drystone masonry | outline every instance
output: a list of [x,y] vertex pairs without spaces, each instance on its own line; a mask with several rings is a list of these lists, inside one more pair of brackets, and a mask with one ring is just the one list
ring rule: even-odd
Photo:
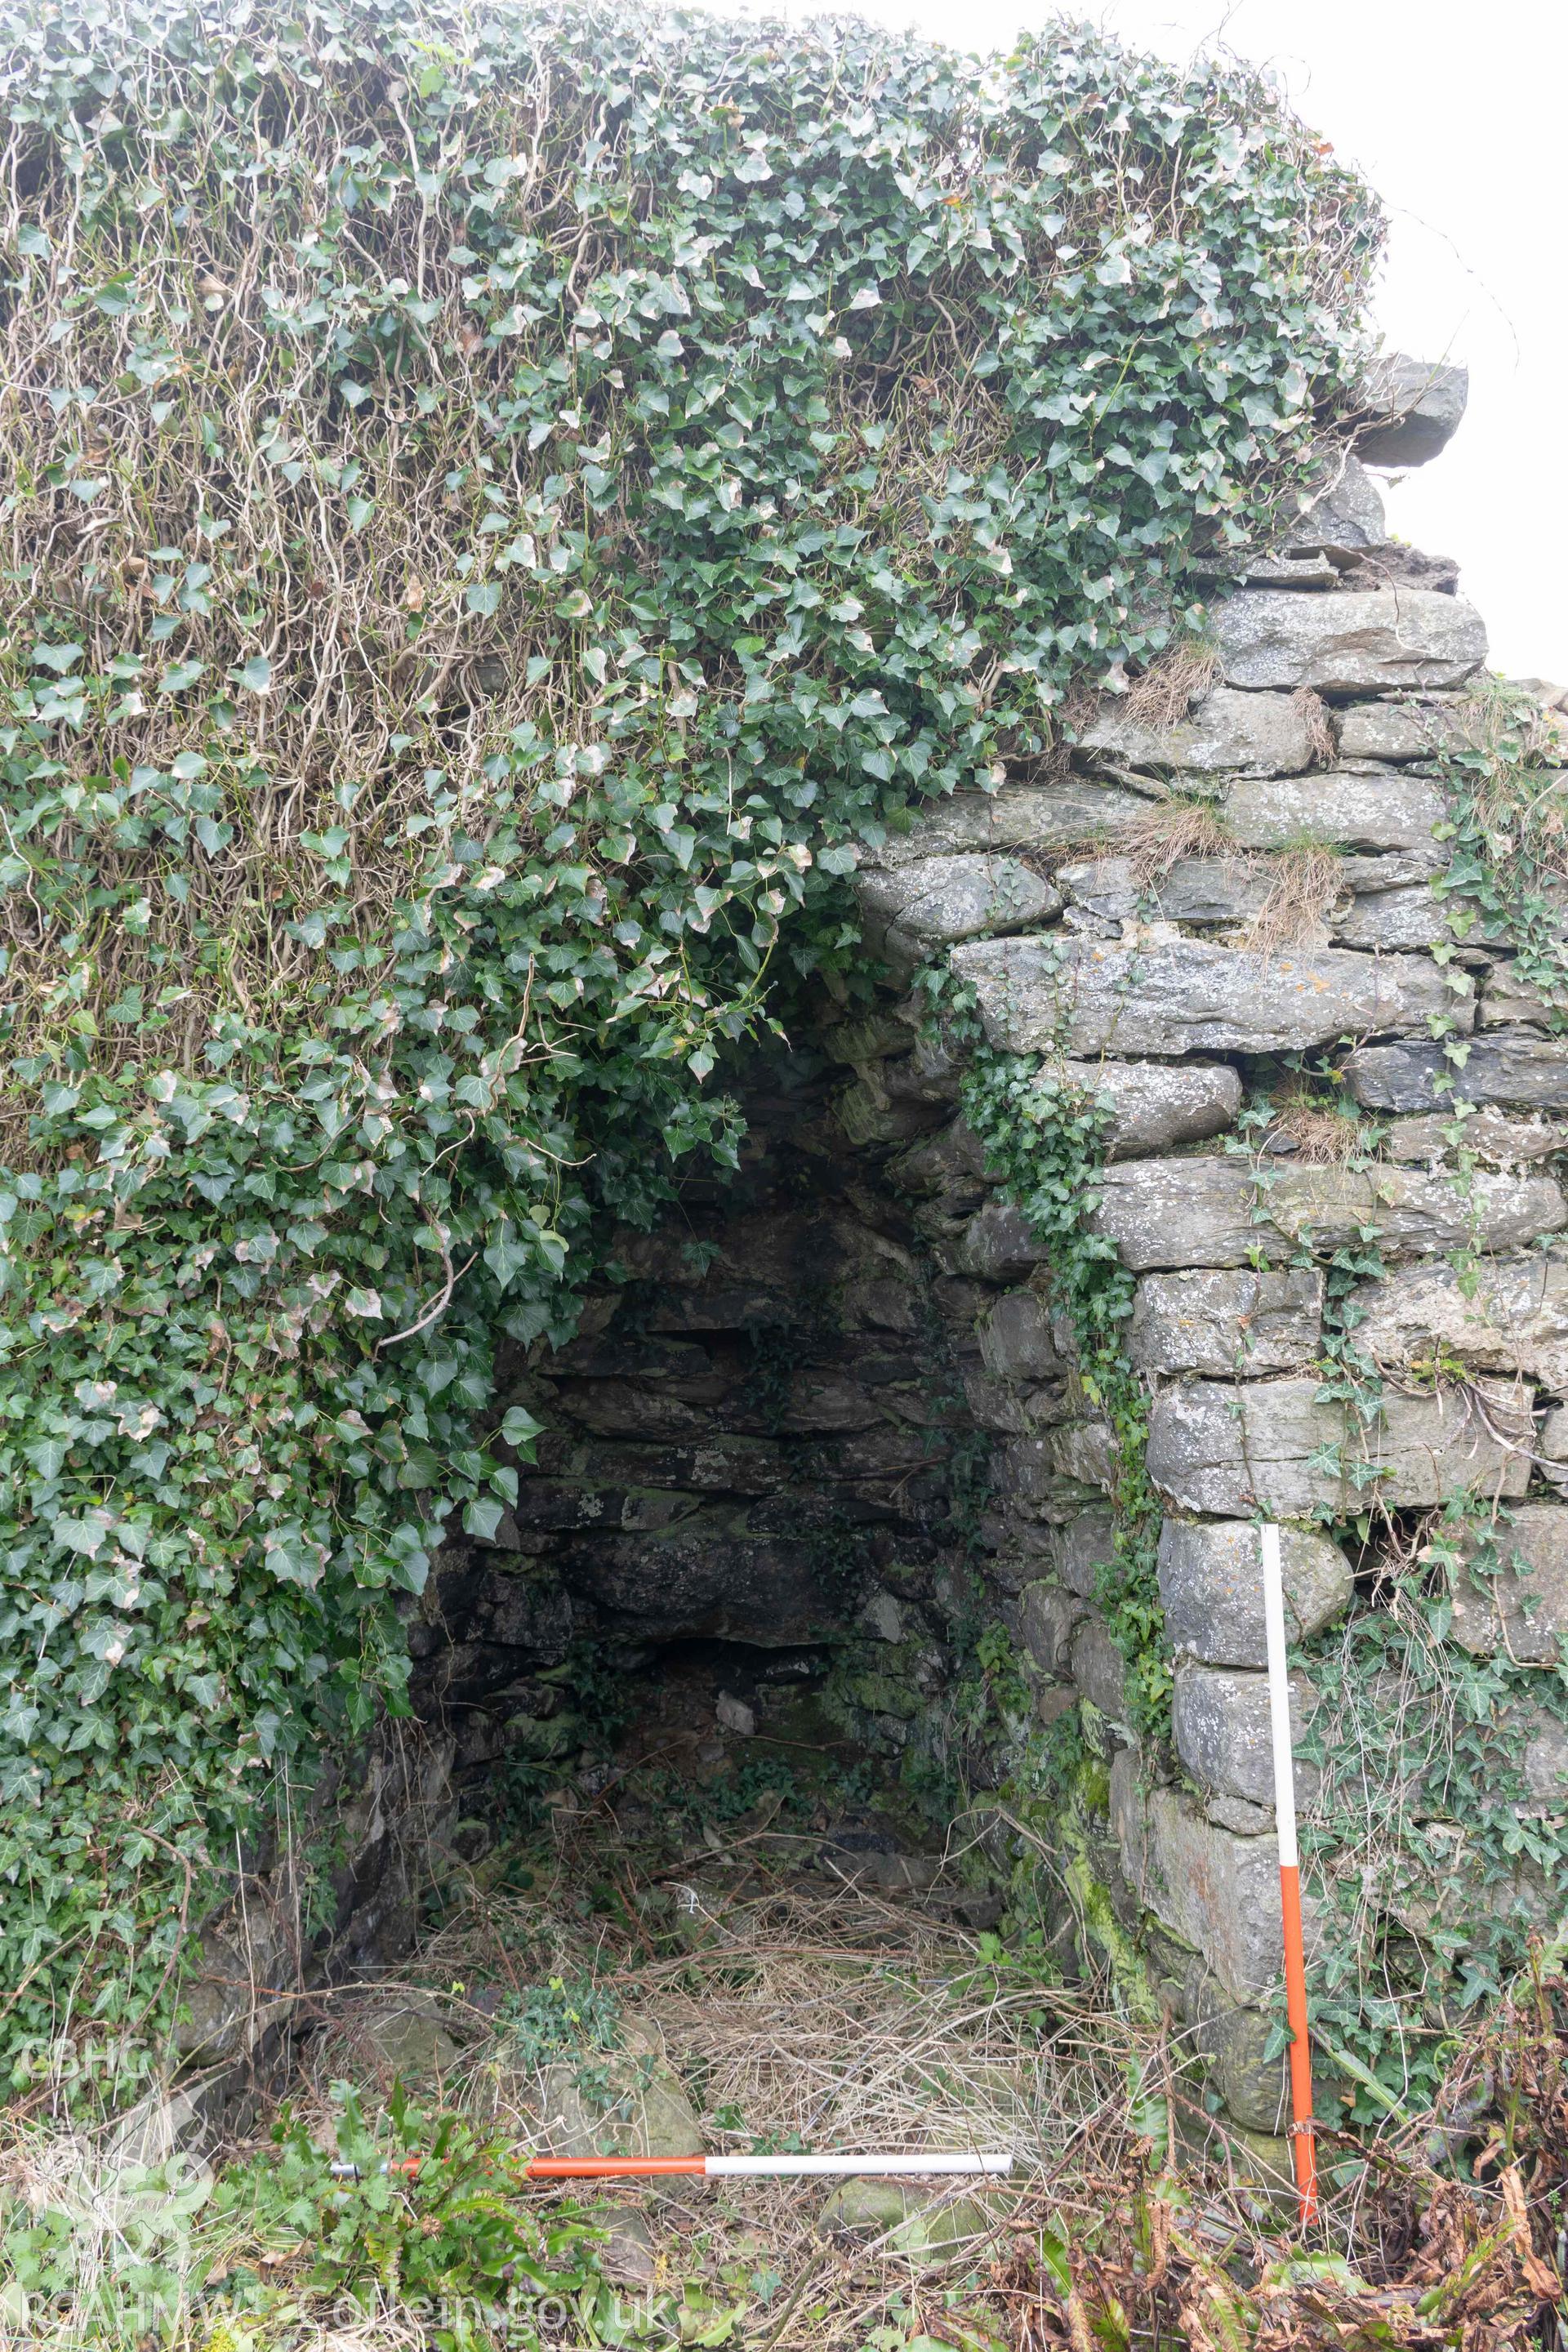
[[[1323,1529],[1354,1520],[1373,1491],[1395,1517],[1466,1495],[1512,1507],[1505,1535],[1524,1572],[1456,1582],[1453,1634],[1468,1650],[1554,1667],[1568,1649],[1568,1213],[1558,1156],[1568,1143],[1568,1045],[1498,940],[1457,944],[1438,881],[1450,858],[1437,748],[1468,740],[1487,654],[1484,626],[1447,565],[1389,541],[1371,466],[1405,467],[1440,448],[1463,409],[1462,373],[1387,362],[1388,415],[1326,466],[1324,491],[1274,551],[1229,562],[1211,683],[1166,720],[1111,702],[1078,740],[1069,773],[959,797],[924,814],[858,877],[868,930],[898,976],[935,961],[965,982],[992,1046],[1043,1057],[1106,1107],[1110,1156],[1094,1223],[1138,1282],[1126,1347],[1150,1397],[1146,1466],[1164,1509],[1158,1576],[1173,1670],[1174,1769],[1162,1768],[1127,1722],[1123,1664],[1093,1598],[1114,1573],[1111,1433],[1062,1370],[1072,1356],[1042,1242],[995,1193],[981,1147],[956,1115],[894,1163],[937,1264],[973,1288],[984,1376],[969,1383],[970,1406],[994,1433],[993,1574],[1029,1657],[1045,1720],[1078,1703],[1110,1763],[1110,1825],[1097,1864],[1237,2122],[1268,2136],[1281,2129],[1281,2065],[1264,2057],[1279,1945],[1257,1523],[1279,1518],[1293,1635],[1304,1642],[1342,1616],[1364,1564]],[[843,1110],[852,1133],[884,1136],[941,1085],[910,1001],[840,1040],[857,1072]],[[1384,1377],[1382,1410],[1367,1423],[1321,1374],[1325,1265],[1374,1236],[1383,1270],[1360,1288],[1360,1340]],[[1568,1804],[1568,1741],[1543,1713],[1525,1757],[1531,1807],[1560,1814]],[[1380,1126],[1373,1150],[1336,1151],[1354,1122],[1310,1117],[1311,1069],[1331,1074]],[[1238,1128],[1244,1103],[1274,1099],[1279,1115]],[[1294,1704],[1307,1725],[1316,1693],[1299,1674]],[[1173,841],[1199,853],[1160,856],[1163,811]],[[1469,1041],[1459,1077],[1442,1034]],[[1450,1079],[1475,1111],[1456,1129]]]

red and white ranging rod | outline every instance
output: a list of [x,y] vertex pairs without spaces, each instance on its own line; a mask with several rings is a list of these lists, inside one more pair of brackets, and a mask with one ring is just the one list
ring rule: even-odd
[[1309,2224],[1317,2214],[1317,2186],[1311,2076],[1295,1804],[1293,1741],[1290,1722],[1279,1526],[1267,1523],[1260,1529],[1262,1573],[1281,1903],[1288,2024],[1290,2032],[1289,2067],[1293,2129],[1291,2142],[1300,2222]]
[[[676,2157],[641,2157],[531,2158],[515,2168],[521,2178],[539,2180],[692,2176],[708,2178],[892,2176],[1005,2176],[1012,2170],[1013,2158],[1008,2152],[910,2152],[861,2154],[697,2155]],[[389,2160],[381,2170],[416,2178],[423,2161],[417,2155]],[[355,2179],[364,2177],[362,2168],[350,2163],[334,2163],[330,2169],[334,2179]]]

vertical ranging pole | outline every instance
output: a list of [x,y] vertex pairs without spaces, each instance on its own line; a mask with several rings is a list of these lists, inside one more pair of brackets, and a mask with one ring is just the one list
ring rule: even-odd
[[1312,2092],[1294,1790],[1293,1748],[1289,1715],[1279,1526],[1267,1523],[1260,1531],[1288,2017],[1290,2033],[1289,2067],[1293,2126],[1292,2148],[1300,2221],[1304,2224],[1316,2218],[1317,2206],[1315,2145],[1312,2128]]

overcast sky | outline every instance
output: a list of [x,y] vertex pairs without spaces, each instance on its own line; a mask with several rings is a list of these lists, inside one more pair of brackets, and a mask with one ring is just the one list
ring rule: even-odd
[[[1391,240],[1376,317],[1390,347],[1464,362],[1471,372],[1469,415],[1447,450],[1394,490],[1388,500],[1391,526],[1402,537],[1462,564],[1462,586],[1489,623],[1492,665],[1510,675],[1568,680],[1568,273],[1564,268],[1564,90],[1568,89],[1568,5],[1548,0],[1084,0],[1066,12],[1022,0],[838,0],[847,10],[970,48],[1008,47],[1021,26],[1038,26],[1058,13],[1094,18],[1131,44],[1184,60],[1219,38],[1237,55],[1275,70],[1299,110],[1374,184],[1391,215]],[[788,0],[792,17],[816,13],[800,0]]]

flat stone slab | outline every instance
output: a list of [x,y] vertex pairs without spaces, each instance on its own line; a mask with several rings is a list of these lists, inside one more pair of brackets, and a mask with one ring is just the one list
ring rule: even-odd
[[1325,1506],[1338,1514],[1362,1507],[1372,1491],[1392,1505],[1432,1506],[1458,1492],[1509,1498],[1523,1495],[1529,1481],[1531,1391],[1512,1387],[1486,1400],[1489,1430],[1460,1392],[1385,1397],[1381,1425],[1363,1433],[1339,1402],[1321,1402],[1315,1380],[1286,1380],[1234,1386],[1201,1381],[1163,1391],[1152,1406],[1146,1467],[1163,1497],[1182,1511],[1242,1517],[1256,1510],[1276,1518],[1307,1518]]
[[1475,673],[1486,660],[1488,637],[1480,615],[1465,600],[1430,591],[1402,589],[1313,596],[1285,590],[1244,590],[1219,606],[1217,637],[1225,684],[1247,688],[1312,688],[1344,695],[1405,688],[1458,687]]
[[1227,1065],[1128,1062],[1107,1059],[1094,1063],[1068,1061],[1059,1066],[1063,1076],[1110,1108],[1105,1140],[1108,1158],[1114,1160],[1145,1156],[1166,1150],[1177,1144],[1205,1139],[1230,1129],[1240,1109],[1242,1094],[1239,1075]]
[[1137,1055],[1300,1051],[1345,1036],[1425,1027],[1430,1014],[1467,1011],[1445,986],[1441,970],[1424,957],[1368,957],[1343,950],[1258,951],[1191,940],[1131,946],[1056,935],[1046,940],[1025,939],[968,941],[952,950],[952,968],[975,989],[987,1038],[1002,1050]]
[[1513,1119],[1496,1110],[1481,1109],[1465,1118],[1455,1134],[1456,1121],[1451,1111],[1400,1118],[1392,1123],[1384,1147],[1392,1158],[1402,1162],[1429,1161],[1455,1150],[1459,1136],[1466,1150],[1491,1164],[1511,1166],[1542,1158],[1568,1148],[1568,1126],[1542,1118]]
[[1073,1636],[1087,1612],[1084,1600],[1060,1584],[1038,1579],[1026,1586],[1020,1597],[1020,1621],[1024,1646],[1038,1666],[1048,1675],[1062,1676],[1069,1674]]
[[1147,1275],[1138,1286],[1130,1335],[1130,1357],[1136,1367],[1146,1371],[1251,1377],[1300,1370],[1315,1361],[1320,1349],[1324,1277],[1313,1269],[1295,1268],[1279,1272],[1247,1269],[1184,1270]]
[[[1267,1665],[1260,1548],[1258,1527],[1243,1521],[1202,1522],[1166,1517],[1161,1532],[1158,1574],[1167,1636],[1174,1651],[1213,1664],[1261,1670]],[[1304,1642],[1348,1607],[1353,1591],[1352,1570],[1339,1547],[1321,1533],[1287,1527],[1281,1530],[1281,1563],[1288,1638]]]
[[1057,1348],[1052,1314],[1047,1301],[1036,1291],[1018,1288],[998,1298],[978,1329],[983,1363],[989,1373],[1001,1380],[1022,1381],[1058,1378],[1071,1368]]
[[[1240,1836],[1208,1821],[1194,1799],[1172,1788],[1141,1789],[1135,1750],[1122,1749],[1110,1767],[1111,1809],[1125,1874],[1141,1899],[1184,1944],[1200,1952],[1233,2000],[1257,2002],[1282,1972],[1282,1948],[1277,1853],[1270,1838]],[[1305,1890],[1302,1907],[1310,1951],[1318,1940],[1317,1908]]]
[[1313,476],[1304,504],[1284,531],[1279,546],[1293,551],[1352,558],[1388,543],[1384,500],[1377,486],[1356,457],[1344,449],[1333,452]]
[[1260,856],[1239,854],[1233,857],[1181,858],[1164,874],[1141,883],[1131,857],[1107,856],[1060,868],[1055,879],[1068,899],[1107,920],[1121,923],[1155,919],[1192,925],[1230,925],[1251,921],[1261,910],[1276,880],[1273,868]]
[[1546,1504],[1523,1506],[1493,1530],[1496,1548],[1503,1566],[1494,1578],[1461,1566],[1452,1580],[1453,1638],[1474,1654],[1507,1656],[1530,1664],[1556,1665],[1568,1654],[1568,1506]]
[[1105,1170],[1098,1180],[1102,1198],[1089,1220],[1091,1229],[1115,1241],[1122,1263],[1138,1274],[1168,1267],[1227,1267],[1251,1265],[1258,1255],[1277,1263],[1306,1244],[1323,1255],[1359,1239],[1365,1228],[1376,1228],[1386,1256],[1433,1255],[1469,1244],[1494,1250],[1520,1246],[1568,1223],[1568,1204],[1552,1178],[1479,1171],[1461,1188],[1447,1175],[1401,1165],[1358,1171],[1334,1167],[1277,1167],[1259,1175],[1244,1159],[1211,1155],[1134,1161]]
[[[1240,780],[1226,786],[1221,804],[1226,826],[1239,849],[1275,853],[1316,845],[1352,854],[1341,862],[1345,887],[1389,887],[1429,878],[1449,864],[1449,850],[1435,830],[1447,821],[1447,802],[1434,782],[1411,775],[1368,776],[1335,770],[1303,779]],[[1404,862],[1393,866],[1361,863],[1369,856],[1384,860],[1392,855]]]
[[1344,910],[1332,912],[1328,919],[1331,936],[1340,944],[1362,950],[1399,951],[1427,949],[1452,940],[1450,916],[1456,902],[1439,896],[1427,885],[1416,884],[1381,891],[1356,895]]
[[895,868],[944,855],[1067,849],[1111,838],[1148,807],[1148,800],[1130,792],[1082,779],[1062,784],[1004,786],[994,793],[960,793],[924,806],[908,833],[890,833],[876,853],[879,868]]
[[[1195,1780],[1215,1793],[1267,1807],[1274,1802],[1273,1760],[1268,1674],[1187,1661],[1177,1664],[1173,1680],[1173,1728],[1177,1754]],[[1289,1677],[1292,1741],[1299,1744],[1316,1696],[1307,1677],[1298,1671]],[[1305,1806],[1316,1793],[1319,1776],[1314,1767],[1297,1765],[1297,1800]]]
[[1432,759],[1447,747],[1468,748],[1474,735],[1478,705],[1472,698],[1454,694],[1405,701],[1382,698],[1346,705],[1338,714],[1337,731],[1341,757],[1398,762]]
[[1078,1624],[1071,1643],[1070,1665],[1072,1680],[1082,1696],[1112,1720],[1121,1720],[1125,1714],[1126,1661],[1099,1615],[1088,1614]]
[[1093,1595],[1100,1570],[1116,1562],[1115,1519],[1109,1507],[1097,1505],[1079,1513],[1058,1532],[1054,1547],[1057,1568],[1062,1579],[1075,1593],[1086,1598]]
[[1129,719],[1109,703],[1074,747],[1074,764],[1091,765],[1104,762],[1147,772],[1205,776],[1230,773],[1270,775],[1298,772],[1310,766],[1314,749],[1306,712],[1287,696],[1261,696],[1222,686],[1212,688],[1186,717],[1167,726],[1152,726]]
[[[1345,1085],[1355,1100],[1370,1108],[1405,1112],[1450,1108],[1457,1096],[1474,1104],[1534,1110],[1568,1109],[1568,1038],[1549,1038],[1531,1030],[1484,1030],[1475,1034],[1462,1070],[1449,1062],[1439,1045],[1419,1039],[1358,1047],[1344,1058]],[[1452,1087],[1439,1091],[1438,1079],[1452,1079]]]
[[1358,404],[1367,419],[1355,432],[1355,447],[1363,463],[1400,468],[1426,463],[1446,446],[1464,416],[1468,402],[1468,371],[1462,366],[1417,360],[1403,353],[1390,353],[1373,362],[1358,388]]
[[[1541,990],[1525,979],[1511,961],[1497,963],[1480,989],[1478,1008],[1478,1026],[1484,1030],[1538,1028],[1552,1036],[1554,1029],[1554,1015],[1559,1018],[1568,1006],[1553,1006]],[[1568,1053],[1568,1038],[1558,1036],[1554,1041]],[[1568,785],[1568,775],[1561,780]]]
[[966,1223],[954,1255],[956,1271],[993,1281],[1012,1281],[1026,1275],[1048,1255],[1048,1245],[1038,1239],[1023,1212],[1009,1204],[994,1201],[984,1204]]
[[1537,1705],[1510,1709],[1510,1729],[1523,1745],[1519,1768],[1531,1801],[1551,1811],[1561,1812],[1568,1804],[1568,1725],[1561,1717]]
[[1016,857],[994,854],[969,853],[941,856],[893,868],[862,868],[854,885],[866,923],[868,942],[897,964],[913,963],[938,948],[965,938],[1026,928],[1059,913],[1063,900],[1053,886]]
[[1557,1247],[1516,1256],[1487,1257],[1464,1280],[1449,1264],[1403,1267],[1360,1287],[1354,1297],[1363,1315],[1355,1339],[1380,1364],[1394,1370],[1431,1362],[1440,1351],[1482,1371],[1523,1373],[1552,1393],[1568,1393],[1568,1253]]

